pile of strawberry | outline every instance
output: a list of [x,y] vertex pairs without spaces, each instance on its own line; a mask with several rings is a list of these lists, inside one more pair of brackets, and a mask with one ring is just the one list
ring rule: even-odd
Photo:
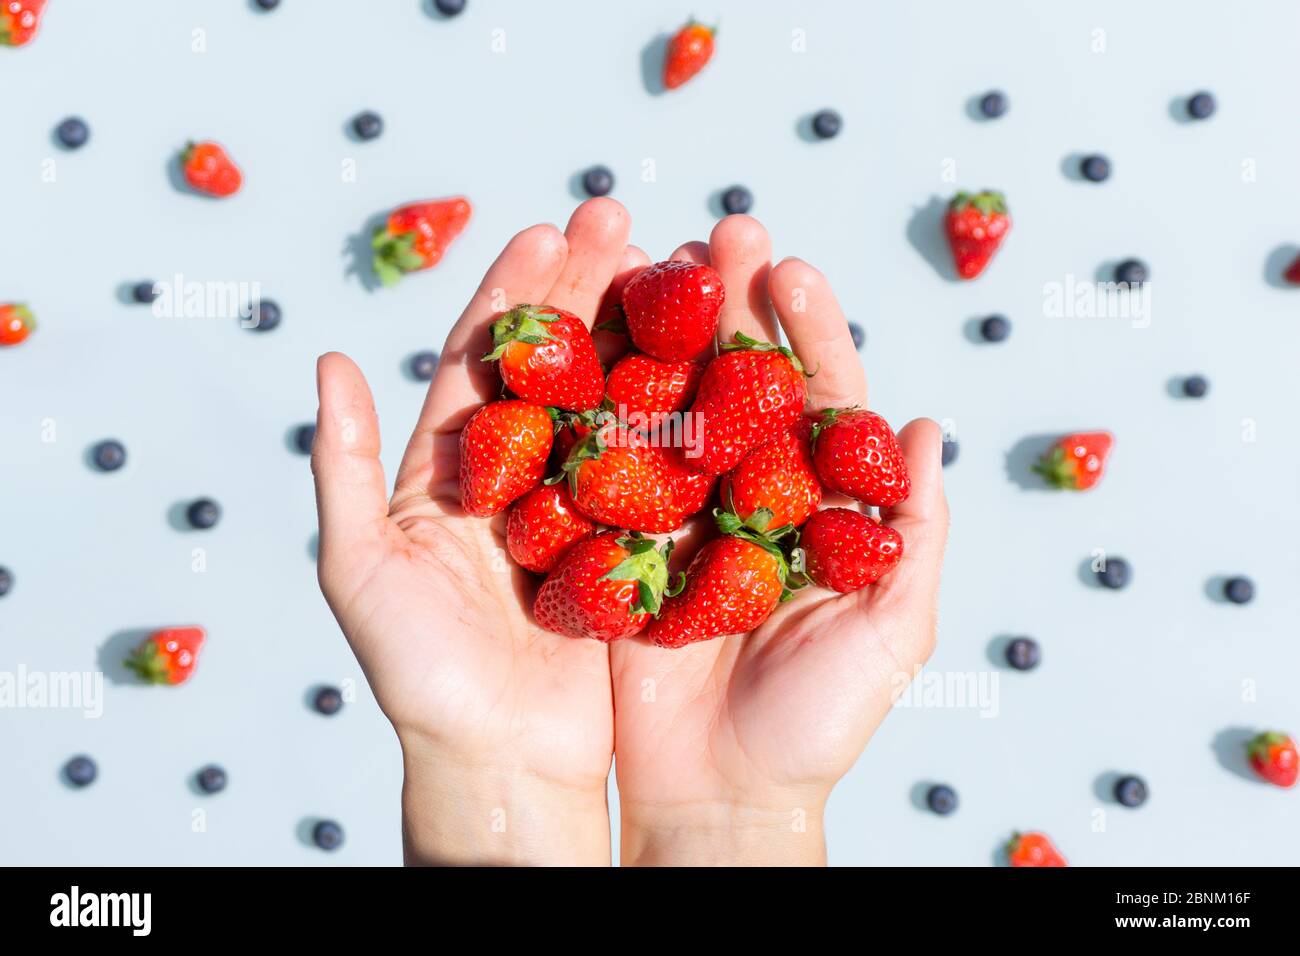
[[[627,282],[622,295],[623,329],[634,347],[604,375],[591,332],[579,317],[551,306],[518,305],[491,324],[492,347],[483,359],[497,362],[507,395],[475,411],[460,435],[460,493],[466,513],[486,518],[507,510],[507,550],[520,567],[545,576],[532,607],[539,626],[564,635],[608,642],[644,631],[656,645],[674,647],[755,629],[798,588],[811,584],[841,592],[861,590],[889,572],[901,558],[904,543],[897,532],[857,508],[819,508],[825,491],[875,507],[890,507],[906,499],[911,486],[897,437],[882,417],[866,409],[830,409],[815,418],[804,415],[807,396],[804,366],[789,349],[740,334],[713,352],[725,290],[717,272],[702,264],[671,261],[648,266]],[[670,575],[671,538],[656,541],[707,510],[717,531],[696,553],[685,571]]]

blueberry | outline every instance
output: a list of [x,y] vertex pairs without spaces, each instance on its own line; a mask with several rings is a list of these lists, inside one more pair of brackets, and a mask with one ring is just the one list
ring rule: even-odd
[[982,115],[991,119],[1000,117],[1007,111],[1009,103],[1005,94],[1000,91],[990,91],[979,100],[979,108]]
[[951,813],[957,808],[958,802],[957,794],[951,787],[944,785],[936,785],[929,788],[926,794],[926,801],[929,808],[935,813],[941,815],[947,815]]
[[64,766],[64,773],[67,780],[76,787],[85,787],[92,783],[97,777],[97,765],[89,756],[79,755],[70,759]]
[[439,364],[439,355],[432,351],[422,351],[411,356],[409,360],[409,367],[412,375],[419,381],[431,381]]
[[1119,263],[1114,269],[1114,281],[1127,288],[1138,286],[1147,281],[1149,277],[1149,270],[1145,263],[1137,259],[1126,259]]
[[990,315],[982,320],[980,324],[980,335],[986,342],[1002,342],[1009,336],[1011,328],[1010,322],[1003,315]]
[[449,17],[458,15],[464,11],[466,4],[466,0],[434,0],[434,4],[437,10],[442,14]]
[[307,455],[311,454],[313,444],[316,432],[316,425],[312,424],[303,424],[296,429],[294,436],[294,443],[296,447],[302,454]]
[[192,502],[189,506],[186,513],[189,524],[196,529],[208,529],[213,527],[218,523],[221,513],[220,507],[215,501],[205,498],[201,498]]
[[281,309],[274,300],[264,299],[255,303],[250,310],[250,327],[253,331],[262,332],[273,330],[280,324],[282,317]]
[[955,437],[950,437],[945,435],[942,439],[941,452],[941,462],[942,466],[946,467],[957,459],[959,450],[959,446]]
[[848,326],[849,330],[855,349],[860,351],[865,343],[865,332],[861,325],[855,322],[849,321]]
[[56,129],[56,135],[60,143],[68,149],[77,149],[84,145],[88,140],[90,133],[88,126],[80,117],[69,117],[61,122]]
[[355,116],[352,122],[353,130],[361,140],[372,140],[380,136],[383,130],[383,120],[378,114],[372,111],[365,111]]
[[92,450],[92,459],[95,465],[99,470],[107,472],[115,471],[123,466],[126,460],[126,450],[120,441],[110,439],[97,443]]
[[199,787],[204,793],[213,794],[223,791],[228,783],[227,775],[224,769],[216,765],[207,765],[200,770],[196,776],[196,781]]
[[159,293],[156,288],[156,283],[152,281],[142,281],[133,286],[132,291],[132,297],[135,302],[143,304],[149,304],[155,301],[159,297]]
[[729,188],[722,194],[721,201],[722,207],[727,214],[745,214],[752,208],[753,197],[750,191],[742,186],[737,185]]
[[1187,397],[1196,398],[1204,397],[1208,393],[1209,384],[1206,378],[1202,375],[1196,374],[1187,377],[1182,384],[1182,391]]
[[1148,794],[1147,786],[1141,778],[1133,775],[1127,775],[1118,779],[1114,786],[1114,795],[1116,800],[1124,806],[1132,808],[1138,807],[1146,801]]
[[271,11],[278,7],[280,0],[254,0],[260,8],[266,11]]
[[337,713],[342,709],[344,702],[341,692],[336,687],[321,687],[314,698],[314,707],[321,714],[331,716]]
[[1254,594],[1254,584],[1249,578],[1239,576],[1228,579],[1224,584],[1223,592],[1226,599],[1235,604],[1246,604],[1253,600]]
[[608,166],[593,166],[582,174],[582,190],[589,196],[607,196],[614,187],[614,175]]
[[1111,172],[1110,163],[1106,157],[1099,155],[1090,155],[1083,158],[1080,165],[1080,171],[1084,178],[1093,182],[1102,182],[1109,178]]
[[1016,670],[1027,671],[1037,667],[1041,659],[1041,652],[1038,643],[1030,637],[1019,637],[1012,640],[1007,646],[1005,654],[1008,664]]
[[0,566],[0,597],[5,596],[12,589],[13,583],[13,576],[11,571],[7,568]]
[[1107,588],[1119,590],[1127,586],[1131,578],[1131,570],[1127,562],[1121,558],[1110,558],[1104,561],[1103,568],[1095,573],[1101,585]]
[[812,119],[812,130],[818,138],[827,139],[837,136],[842,129],[842,118],[835,110],[825,109],[816,113]]
[[331,852],[341,846],[344,841],[344,834],[340,825],[334,821],[323,820],[316,823],[312,832],[313,842],[320,848]]
[[1210,117],[1216,109],[1216,103],[1211,93],[1200,91],[1191,96],[1187,102],[1187,112],[1191,118],[1201,120]]

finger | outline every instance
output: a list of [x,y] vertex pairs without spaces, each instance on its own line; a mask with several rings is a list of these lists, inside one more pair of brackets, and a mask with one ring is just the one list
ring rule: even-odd
[[685,243],[678,247],[670,256],[670,260],[696,263],[708,265],[710,262],[709,247],[707,243],[697,240]]
[[726,297],[719,321],[718,339],[720,343],[731,342],[737,330],[763,341],[778,341],[779,329],[770,307],[767,284],[771,255],[771,241],[765,229],[757,220],[745,215],[731,215],[720,220],[711,233],[709,244],[710,265],[719,273],[726,290]]
[[[903,540],[903,555],[897,568],[873,587],[858,593],[859,597],[877,602],[878,606],[905,610],[908,614],[929,615],[924,620],[933,621],[937,616],[937,602],[941,567],[948,534],[949,514],[943,487],[941,456],[941,432],[937,423],[928,419],[918,419],[905,426],[898,435],[911,481],[911,492],[906,500],[890,508],[882,509],[881,520],[899,532]],[[933,624],[926,626],[898,629],[903,646],[892,648],[905,664],[921,663],[928,657],[933,641]]]
[[455,434],[477,407],[500,390],[499,375],[491,363],[481,362],[481,356],[489,350],[490,336],[487,328],[494,317],[515,304],[542,302],[564,267],[567,247],[564,236],[553,225],[539,224],[524,230],[512,238],[489,269],[446,341],[440,362],[397,475],[395,501],[407,494],[427,492],[437,435]]
[[384,543],[388,511],[386,483],[380,459],[380,437],[377,417],[371,393],[359,368],[344,354],[333,352],[321,356],[316,367],[319,408],[311,461],[316,491],[320,537],[320,568],[336,567],[341,560],[353,568],[358,560],[369,560]]
[[768,281],[770,297],[790,346],[811,376],[808,380],[808,411],[815,412],[827,408],[866,404],[866,378],[853,343],[846,319],[824,275],[808,263],[796,258],[788,258],[777,264],[771,271]]
[[[634,275],[651,263],[648,255],[638,247],[630,245],[625,248],[622,260],[597,313],[596,326],[606,322],[622,322],[622,289]],[[629,350],[630,342],[624,332],[611,332],[593,328],[593,334],[599,358],[605,367],[609,368]]]
[[627,210],[615,200],[601,197],[585,201],[575,210],[565,230],[568,253],[563,269],[546,298],[547,304],[572,312],[582,318],[591,327],[600,303],[619,269],[630,234],[631,220]]

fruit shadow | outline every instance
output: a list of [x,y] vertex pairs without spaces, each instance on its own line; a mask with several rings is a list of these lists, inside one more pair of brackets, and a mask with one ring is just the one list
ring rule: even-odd
[[167,524],[174,530],[183,533],[199,531],[188,521],[188,510],[192,501],[181,500],[171,504],[166,513]]
[[975,122],[982,123],[990,123],[1002,117],[990,117],[985,115],[981,109],[981,103],[986,93],[978,93],[969,97],[965,103],[964,110],[967,118]]
[[1078,564],[1077,573],[1078,580],[1086,587],[1099,590],[1104,588],[1098,576],[1098,572],[1093,569],[1094,557],[1090,556]]
[[426,15],[434,19],[442,21],[450,21],[456,18],[457,15],[451,15],[445,14],[438,9],[434,0],[421,0],[421,8]]
[[934,787],[939,785],[937,781],[923,780],[914,784],[909,791],[909,800],[913,807],[931,816],[942,818],[945,815],[935,813],[930,809],[927,799],[928,792]]
[[1177,96],[1169,100],[1168,109],[1169,116],[1173,121],[1182,125],[1190,125],[1199,122],[1196,118],[1192,117],[1188,109],[1190,100],[1190,96]]
[[650,95],[659,96],[666,92],[662,77],[667,48],[671,36],[664,32],[657,35],[642,48],[640,62],[643,86]]
[[1085,154],[1077,152],[1073,152],[1063,157],[1060,166],[1061,172],[1066,179],[1075,182],[1088,182],[1082,171],[1082,164]]
[[299,843],[305,846],[313,849],[317,849],[313,836],[313,831],[317,824],[324,819],[320,817],[304,817],[295,825],[295,835]]
[[584,187],[584,178],[586,170],[585,168],[572,174],[568,181],[568,189],[571,197],[580,202],[592,198],[587,192]]
[[1060,436],[1035,433],[1019,440],[1006,454],[1006,469],[1008,480],[1023,490],[1030,491],[1051,491],[1050,486],[1038,475],[1032,471],[1032,467]]
[[1096,798],[1103,804],[1118,804],[1115,794],[1115,789],[1118,782],[1124,775],[1117,771],[1107,771],[1097,776],[1093,783],[1093,792]]
[[943,220],[948,205],[940,196],[932,195],[925,205],[914,208],[906,228],[906,238],[919,255],[946,281],[955,282],[959,281],[943,231]]
[[165,163],[165,172],[167,179],[173,190],[183,195],[200,200],[210,200],[218,198],[201,193],[189,185],[184,178],[179,157],[179,151],[171,153]]
[[808,143],[819,143],[823,141],[821,137],[817,136],[814,130],[813,121],[815,113],[809,113],[797,118],[795,125],[795,132],[797,137],[801,140]]
[[120,304],[129,305],[139,305],[142,303],[137,303],[134,297],[134,290],[138,282],[132,281],[125,281],[118,284],[115,289],[115,298]]
[[1205,596],[1213,603],[1225,605],[1233,604],[1226,596],[1225,588],[1230,576],[1224,574],[1218,574],[1207,579],[1203,589]]
[[131,628],[114,632],[97,650],[96,660],[98,668],[110,683],[118,685],[141,685],[141,680],[124,664],[127,659],[154,629],[150,628]]
[[1015,671],[1009,665],[1007,657],[1007,651],[1012,641],[1021,635],[1000,634],[993,638],[986,647],[986,658],[994,666],[1002,670]]
[[1249,765],[1247,753],[1247,744],[1256,734],[1255,729],[1237,726],[1224,729],[1217,734],[1210,745],[1220,765],[1235,775],[1255,783],[1261,782]]
[[366,291],[373,292],[383,287],[372,265],[373,254],[372,239],[376,228],[381,227],[386,223],[389,213],[386,209],[370,217],[359,232],[347,237],[344,252],[349,261],[344,273],[344,277],[355,276]]
[[1275,248],[1266,259],[1264,269],[1264,278],[1269,285],[1275,288],[1296,291],[1298,287],[1287,282],[1284,277],[1284,273],[1287,268],[1300,254],[1300,247],[1293,243],[1286,243]]
[[991,857],[991,864],[993,867],[1006,868],[1010,868],[1010,862],[1007,851],[1007,843],[1010,838],[1009,834],[999,839],[993,850]]

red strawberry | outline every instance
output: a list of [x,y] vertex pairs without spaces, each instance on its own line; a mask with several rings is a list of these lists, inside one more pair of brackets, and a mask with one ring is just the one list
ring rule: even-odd
[[903,540],[898,532],[861,512],[844,508],[831,508],[816,512],[802,529],[794,563],[795,569],[801,571],[814,583],[822,587],[843,593],[854,592],[875,582],[897,566],[903,552]]
[[682,85],[701,71],[713,55],[715,30],[691,20],[673,35],[667,44],[663,75],[664,86],[668,89],[674,89]]
[[627,332],[637,348],[655,358],[665,361],[696,360],[711,345],[717,330],[719,313],[725,300],[725,289],[718,273],[704,264],[680,261],[663,261],[643,269],[626,283],[622,296]]
[[1298,255],[1285,270],[1283,274],[1284,279],[1289,283],[1295,285],[1300,285],[1300,255]]
[[189,679],[196,665],[198,653],[205,641],[205,631],[199,627],[178,627],[159,630],[147,636],[124,664],[147,682],[157,684],[178,685]]
[[880,415],[864,409],[826,409],[821,421],[813,427],[814,462],[817,473],[825,489],[845,495],[874,506],[892,506],[906,499],[910,492],[910,480],[907,467],[895,433]]
[[445,199],[417,202],[398,207],[389,214],[385,225],[376,227],[372,239],[372,265],[376,275],[384,286],[393,286],[406,273],[430,268],[438,263],[451,243],[465,228],[471,218],[472,206],[466,198],[457,196]]
[[0,5],[0,45],[7,45],[16,47],[25,45],[35,36],[46,0],[1,0]]
[[508,553],[520,565],[530,571],[544,573],[551,571],[566,551],[576,542],[594,534],[596,526],[575,508],[567,485],[560,483],[539,485],[514,503],[509,512],[506,535]]
[[579,414],[560,414],[555,431],[551,456],[556,469],[560,469],[567,460],[574,446],[597,426],[597,417],[602,413],[595,411],[590,411]]
[[0,304],[0,347],[17,345],[25,340],[36,327],[35,317],[28,307],[22,304]]
[[576,507],[592,520],[612,526],[647,532],[668,532],[680,527],[684,516],[676,502],[673,475],[663,450],[652,445],[647,437],[618,423],[607,423],[578,442],[563,466]]
[[664,361],[643,353],[632,352],[620,359],[610,371],[605,384],[605,395],[616,414],[633,428],[654,431],[666,415],[686,410],[693,401],[705,367],[703,363],[689,360]]
[[506,400],[489,403],[479,409],[464,426],[460,436],[460,469],[459,480],[462,505],[468,514],[480,517],[495,515],[530,490],[542,480],[552,442],[553,422],[546,409],[522,401]]
[[600,404],[605,392],[604,376],[590,332],[582,320],[569,312],[549,306],[520,305],[507,312],[490,325],[494,349],[482,357],[484,361],[497,360],[504,383],[517,397],[533,403],[578,411],[591,409]]
[[1004,196],[1000,192],[984,191],[973,195],[959,191],[950,202],[944,221],[945,232],[953,254],[958,275],[963,279],[973,279],[982,273],[1001,244],[1011,225]]
[[676,594],[670,592],[661,611],[649,628],[648,636],[656,645],[674,648],[730,634],[746,633],[761,625],[789,592],[786,588],[788,565],[776,541],[793,530],[788,526],[768,532],[764,530],[768,516],[761,512],[744,525],[733,515],[720,511],[717,521],[723,535],[705,544],[692,560],[685,574],[684,587]]
[[191,141],[181,153],[180,160],[185,181],[196,191],[215,197],[225,197],[236,193],[242,186],[242,175],[239,169],[220,145],[214,142],[206,141],[196,143]]
[[747,518],[760,508],[766,508],[773,514],[773,524],[800,526],[811,516],[821,501],[822,489],[814,469],[810,444],[813,421],[801,416],[795,423],[775,437],[749,452],[741,462],[722,479],[722,501],[727,508],[742,518]]
[[1294,786],[1300,773],[1300,761],[1294,740],[1286,734],[1274,731],[1260,733],[1248,743],[1248,753],[1251,766],[1262,779],[1281,787],[1288,788]]
[[734,342],[722,345],[723,352],[708,364],[690,412],[696,422],[701,451],[699,457],[687,458],[687,466],[707,474],[719,475],[733,469],[748,452],[795,422],[801,415],[807,397],[802,365],[789,349],[755,340],[737,331]]
[[1080,491],[1089,489],[1098,483],[1103,475],[1106,461],[1114,443],[1114,437],[1108,432],[1086,432],[1067,435],[1058,440],[1031,469],[1042,476],[1054,488]]
[[539,589],[534,602],[534,616],[540,627],[567,636],[609,642],[638,633],[659,609],[668,578],[667,561],[672,545],[671,540],[659,551],[653,541],[611,531],[577,544],[569,550]]
[[665,446],[661,448],[671,477],[674,495],[674,505],[683,518],[699,512],[705,508],[718,482],[717,476],[703,474],[692,470],[687,464],[683,450],[673,446]]
[[1066,867],[1067,863],[1045,834],[1037,832],[1024,833],[1014,833],[1006,848],[1010,865],[1014,867]]

